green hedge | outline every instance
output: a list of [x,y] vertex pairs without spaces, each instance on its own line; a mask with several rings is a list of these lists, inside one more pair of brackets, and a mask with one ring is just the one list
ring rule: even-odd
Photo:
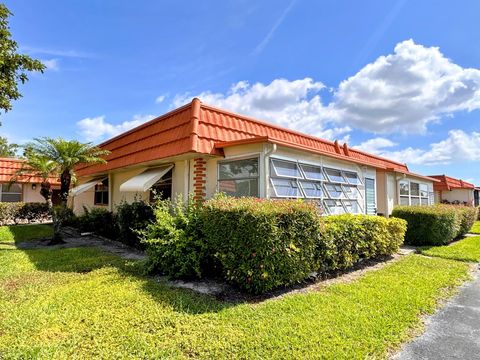
[[442,245],[447,244],[457,238],[466,234],[470,229],[477,215],[477,209],[465,206],[441,205],[433,206],[401,206],[395,207],[392,213],[393,217],[401,218],[407,221],[407,231],[405,239],[405,244],[416,245]]
[[116,214],[116,219],[119,235],[118,240],[126,245],[142,249],[145,247],[141,242],[141,238],[139,231],[144,230],[147,226],[150,223],[155,219],[153,206],[141,200],[137,200],[131,203],[123,202],[118,206]]
[[47,203],[34,203],[12,202],[0,202],[0,225],[22,223],[39,222],[52,220],[51,219]]
[[114,240],[118,240],[119,232],[115,214],[114,214],[106,209],[100,208],[94,208],[90,210],[84,207],[84,214],[77,217],[73,223],[80,231],[85,232],[93,232],[97,234],[108,238]]
[[320,238],[318,257],[325,271],[338,270],[343,270],[349,268],[361,259],[366,259],[393,254],[398,251],[404,240],[407,225],[404,220],[394,218],[388,219],[378,216],[360,215],[356,215],[344,214],[346,215],[329,216],[324,219],[325,223],[325,227],[324,234]]

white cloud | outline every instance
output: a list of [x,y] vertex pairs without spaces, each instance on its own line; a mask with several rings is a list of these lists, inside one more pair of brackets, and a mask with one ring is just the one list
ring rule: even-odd
[[46,67],[47,70],[59,71],[59,60],[57,59],[50,59],[48,60],[42,60],[42,62]]
[[161,95],[159,96],[155,99],[155,103],[160,104],[158,103],[162,103],[165,100],[166,96],[167,95]]
[[356,147],[363,150],[372,152],[385,157],[410,164],[427,165],[445,165],[457,162],[465,162],[480,161],[480,132],[465,133],[463,130],[458,129],[449,131],[447,138],[436,143],[430,144],[430,148],[427,150],[409,147],[401,150],[390,150],[390,148],[395,146],[396,144],[387,139],[381,138],[370,139]]
[[[241,81],[233,84],[227,93],[214,93],[207,91],[196,95],[205,103],[274,123],[309,134],[331,138],[351,131],[350,127],[346,126],[339,127],[335,125],[333,129],[327,128],[335,117],[335,112],[323,105],[319,93],[325,86],[320,82],[316,82],[309,78],[291,81],[284,79],[275,79],[269,84],[256,83],[252,85],[245,81]],[[174,107],[182,105],[189,101],[193,96],[186,94],[175,96],[173,103]]]
[[96,117],[88,117],[81,120],[76,123],[81,135],[88,141],[96,142],[112,137],[129,130],[145,122],[154,118],[154,115],[135,115],[132,120],[126,121],[119,124],[113,124],[105,121],[105,117],[104,115]]
[[471,111],[480,108],[480,69],[463,68],[455,64],[441,53],[437,47],[426,47],[416,44],[411,39],[397,44],[393,54],[380,57],[360,70],[357,74],[343,81],[335,93],[334,102],[329,105],[336,111],[341,120],[350,126],[378,133],[399,132],[408,133],[421,133],[425,131],[428,124],[439,119],[443,116],[459,111]]

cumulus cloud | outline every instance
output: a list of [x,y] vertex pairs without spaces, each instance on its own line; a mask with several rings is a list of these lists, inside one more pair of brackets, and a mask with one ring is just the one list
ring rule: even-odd
[[457,162],[465,162],[480,161],[480,132],[465,133],[463,130],[456,129],[448,132],[448,137],[441,141],[431,144],[428,150],[410,147],[399,150],[391,150],[396,144],[385,138],[377,138],[371,139],[357,146],[357,148],[367,151],[392,159],[402,162],[406,162],[410,164],[427,165],[445,165]]
[[89,117],[82,119],[76,123],[81,135],[88,141],[96,142],[112,137],[129,130],[149,120],[154,118],[154,115],[135,115],[132,120],[126,121],[119,124],[113,124],[105,121],[105,116],[101,116],[93,117]]
[[[257,83],[251,84],[246,81],[234,83],[226,93],[216,93],[207,91],[196,95],[205,103],[223,108],[235,112],[251,116],[261,120],[269,121],[286,127],[314,135],[328,137],[341,135],[351,131],[350,127],[334,125],[332,129],[327,128],[335,117],[335,112],[323,105],[319,92],[325,88],[323,83],[314,81],[310,78],[290,81],[285,79],[275,79],[270,84]],[[189,94],[184,94],[175,96],[172,106],[176,107],[187,103],[193,96]]]
[[360,70],[357,74],[341,82],[335,93],[333,102],[329,105],[335,109],[339,118],[350,126],[378,133],[386,133],[399,131],[405,133],[424,133],[428,124],[457,111],[470,111],[480,108],[480,69],[462,68],[443,55],[437,47],[425,47],[415,43],[412,39],[396,44],[393,54],[380,57]]

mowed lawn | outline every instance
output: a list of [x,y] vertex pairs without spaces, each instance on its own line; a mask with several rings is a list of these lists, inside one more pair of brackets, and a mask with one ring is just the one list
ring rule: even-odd
[[372,271],[352,282],[327,286],[316,292],[289,295],[255,304],[234,304],[222,302],[187,290],[175,289],[142,276],[141,263],[125,260],[93,248],[45,249],[23,251],[12,247],[0,249],[0,358],[66,359],[71,358],[226,358],[357,358],[386,357],[389,350],[396,348],[421,328],[421,315],[433,312],[439,299],[451,296],[456,286],[468,278],[469,264],[459,261],[419,255],[409,255],[376,271]]
[[476,234],[480,234],[480,221],[476,221],[473,226],[471,230],[470,229],[470,233]]

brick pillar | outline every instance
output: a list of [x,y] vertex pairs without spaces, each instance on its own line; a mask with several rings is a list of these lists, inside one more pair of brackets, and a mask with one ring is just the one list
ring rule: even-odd
[[193,183],[194,189],[194,200],[199,201],[204,200],[206,195],[205,191],[206,181],[206,160],[202,158],[194,158],[194,179]]

